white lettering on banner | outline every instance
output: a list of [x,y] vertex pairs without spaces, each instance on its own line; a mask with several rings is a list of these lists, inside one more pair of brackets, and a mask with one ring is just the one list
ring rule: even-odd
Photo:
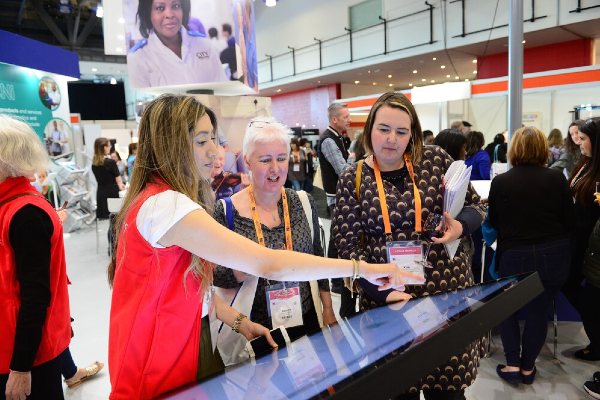
[[14,86],[10,84],[6,84],[0,83],[0,99],[5,99],[9,100],[14,101],[16,100],[14,88]]

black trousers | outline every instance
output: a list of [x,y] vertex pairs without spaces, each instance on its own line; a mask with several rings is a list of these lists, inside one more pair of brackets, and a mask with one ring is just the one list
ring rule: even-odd
[[600,357],[600,311],[598,308],[598,304],[600,304],[600,288],[592,285],[586,281],[586,284],[583,293],[581,305],[581,315],[584,328],[587,335],[590,341],[590,346],[589,350],[595,355]]
[[[341,297],[341,304],[339,312],[340,317],[345,318],[350,317],[356,314],[356,305],[357,295],[353,299],[350,290],[344,287],[344,283],[342,278],[336,278],[331,280],[333,286],[341,287],[340,295]],[[332,222],[330,232],[330,236],[327,254],[327,258],[340,258],[333,239],[333,214],[335,206],[334,204],[329,206],[332,218]]]
[[[61,375],[61,354],[55,358],[47,362],[32,368],[31,373],[31,395],[27,396],[27,400],[60,400],[64,399]],[[0,374],[0,400],[5,400],[6,396],[5,392],[9,374]]]

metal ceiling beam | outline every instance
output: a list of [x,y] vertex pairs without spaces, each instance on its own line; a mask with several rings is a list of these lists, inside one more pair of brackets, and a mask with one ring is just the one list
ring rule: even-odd
[[98,19],[95,14],[91,14],[90,17],[85,26],[81,32],[77,37],[75,45],[75,47],[82,47],[85,41],[94,28],[95,24]]
[[43,21],[48,28],[55,36],[63,46],[68,46],[71,45],[63,33],[58,27],[54,21],[46,12],[43,8],[39,1],[40,0],[29,0],[32,5],[42,21]]
[[22,0],[20,6],[17,18],[16,25],[21,25],[21,21],[22,19],[23,13],[25,6],[26,0]]

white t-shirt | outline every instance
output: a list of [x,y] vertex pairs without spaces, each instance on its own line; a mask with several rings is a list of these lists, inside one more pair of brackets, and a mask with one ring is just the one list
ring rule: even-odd
[[157,243],[166,233],[167,231],[189,213],[198,209],[203,209],[200,205],[196,203],[182,193],[171,190],[168,190],[148,198],[141,206],[136,219],[136,223],[138,230],[143,238],[155,248],[165,248]]
[[[150,197],[142,204],[136,218],[136,224],[141,236],[155,248],[165,248],[157,243],[167,231],[184,217],[191,212],[203,208],[182,193],[171,190],[168,190]],[[208,315],[208,305],[205,301],[203,304],[202,317]]]

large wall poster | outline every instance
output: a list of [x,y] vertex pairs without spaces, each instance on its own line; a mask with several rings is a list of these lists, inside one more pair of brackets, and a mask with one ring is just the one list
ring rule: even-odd
[[[67,80],[64,76],[12,65],[0,63],[0,113],[18,118],[29,124],[38,135],[51,156],[66,155],[73,150],[71,129],[68,123],[70,114],[68,98]],[[53,136],[59,139],[55,143],[51,133],[54,127],[53,121],[56,122],[56,131]]]
[[239,82],[245,83],[246,88],[238,94],[249,93],[247,89],[257,90],[257,70],[254,19],[254,6],[252,0],[123,0],[123,11],[130,85],[133,89],[168,88],[180,86],[186,89],[213,89],[216,93],[219,88],[228,88],[228,94],[232,94],[232,88],[240,87]]

